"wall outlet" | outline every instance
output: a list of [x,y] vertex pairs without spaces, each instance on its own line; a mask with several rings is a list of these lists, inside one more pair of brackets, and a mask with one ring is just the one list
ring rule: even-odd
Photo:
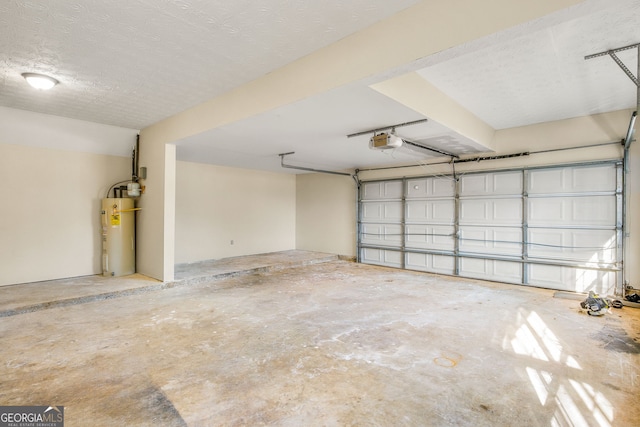
[[230,245],[234,245],[234,240],[230,240]]

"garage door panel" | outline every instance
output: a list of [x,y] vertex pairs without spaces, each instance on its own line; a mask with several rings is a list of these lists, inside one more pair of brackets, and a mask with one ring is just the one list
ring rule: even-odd
[[362,236],[361,240],[363,244],[366,244],[380,246],[385,246],[400,247],[402,244],[402,229],[400,224],[368,224],[362,224],[361,228]]
[[460,200],[460,219],[459,221],[461,225],[478,225],[482,224],[491,225],[520,225],[522,222],[522,201],[518,198],[506,199],[470,199]]
[[408,248],[427,249],[450,251],[454,251],[455,241],[453,235],[455,230],[453,226],[410,225],[406,225],[406,245]]
[[547,169],[549,170],[530,171],[528,179],[528,187],[527,191],[529,195],[538,193],[543,194],[559,192],[567,192],[563,190],[566,186],[564,169]]
[[453,275],[455,270],[455,258],[451,256],[447,256],[439,255],[408,252],[406,260],[406,268],[413,270],[436,273]]
[[383,181],[379,182],[368,182],[362,184],[361,194],[363,200],[392,199],[401,199],[403,194],[403,185],[402,181]]
[[410,179],[407,183],[407,198],[439,198],[454,197],[455,193],[455,181],[451,178],[423,178],[421,179]]
[[617,186],[617,175],[615,166],[611,165],[601,165],[603,166],[583,167],[573,168],[571,172],[572,175],[571,179],[572,183],[571,191],[590,192],[602,192],[615,191]]
[[502,225],[521,224],[522,222],[522,199],[501,199],[495,201],[493,204],[493,221]]
[[362,222],[400,222],[402,218],[402,202],[362,202]]
[[399,268],[402,268],[402,253],[398,251],[368,248],[363,248],[361,251],[361,260],[363,263],[377,265]]
[[554,289],[586,293],[592,290],[597,293],[603,295],[613,294],[615,289],[616,279],[616,273],[613,271],[600,271],[591,269],[537,264],[531,264],[529,267],[529,284],[532,285]]
[[[621,244],[622,209],[621,196],[623,175],[620,162],[611,161],[588,164],[524,168],[514,170],[461,173],[457,185],[451,177],[433,176],[394,179],[376,184],[365,192],[372,200],[361,200],[360,228],[372,234],[358,236],[362,247],[359,253],[378,265],[399,266],[415,270],[515,283],[582,292],[593,290],[603,293],[620,286]],[[362,251],[367,244],[379,251],[366,254]],[[397,253],[384,248],[398,248]],[[402,234],[399,239],[391,235]]]
[[421,200],[406,201],[406,208],[407,212],[406,219],[406,223],[429,223],[452,224],[455,213],[455,203],[453,199],[443,199],[439,200],[431,200],[427,201]]
[[607,225],[614,226],[616,221],[616,212],[617,200],[615,195],[603,196],[581,197],[572,199],[571,207],[572,213],[572,219],[574,224],[598,225],[606,226]]
[[522,254],[522,228],[484,227],[461,226],[459,232],[460,238],[459,251],[482,254],[505,255],[517,256]]
[[460,275],[466,277],[511,283],[522,283],[522,265],[517,262],[513,262],[497,260],[461,257],[460,262]]
[[530,198],[528,202],[529,215],[529,226],[615,226],[616,222],[616,211],[617,201],[615,195],[607,195],[603,196],[563,197],[552,197]]
[[522,195],[523,191],[523,175],[521,171],[515,172],[494,174],[493,179],[493,192],[489,194],[498,195]]
[[616,191],[617,174],[615,165],[608,164],[606,165],[601,165],[534,170],[529,172],[529,183],[528,194],[551,194],[564,193]]
[[487,173],[463,175],[460,179],[460,196],[504,195],[518,195],[522,194],[523,185],[522,178],[522,172],[495,173]]
[[528,234],[529,247],[528,254],[530,258],[575,260],[579,262],[590,262],[611,263],[615,262],[617,255],[617,230],[558,229],[529,229]]

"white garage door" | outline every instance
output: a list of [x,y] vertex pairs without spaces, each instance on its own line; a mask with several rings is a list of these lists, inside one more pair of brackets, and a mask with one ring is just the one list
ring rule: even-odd
[[622,174],[619,162],[489,172],[467,173],[456,180],[449,176],[422,177],[363,182],[360,188],[358,250],[360,262],[415,270],[582,292],[593,290],[603,294],[612,293],[620,282]]

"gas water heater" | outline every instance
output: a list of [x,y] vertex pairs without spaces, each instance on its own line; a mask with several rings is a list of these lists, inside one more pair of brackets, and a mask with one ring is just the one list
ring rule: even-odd
[[102,215],[102,266],[103,276],[113,277],[127,275],[135,273],[135,215],[134,200],[131,198],[104,198],[102,202],[101,217]]

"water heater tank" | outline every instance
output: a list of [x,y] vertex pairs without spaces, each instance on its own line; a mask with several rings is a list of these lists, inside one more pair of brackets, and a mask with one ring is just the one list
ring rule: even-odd
[[111,277],[127,275],[135,273],[135,219],[134,200],[130,198],[107,198],[102,200],[101,218],[102,230],[102,265],[103,275]]

